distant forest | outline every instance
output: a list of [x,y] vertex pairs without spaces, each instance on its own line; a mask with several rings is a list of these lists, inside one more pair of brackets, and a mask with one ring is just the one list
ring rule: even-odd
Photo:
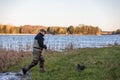
[[[102,30],[98,27],[95,26],[85,25],[72,26],[72,25],[67,27],[53,26],[48,26],[47,28],[47,26],[31,25],[18,26],[8,25],[4,25],[0,24],[0,34],[34,34],[38,33],[40,29],[45,29],[47,32],[47,34],[55,34],[53,35],[58,34],[72,34],[87,35],[101,35],[102,34]],[[111,33],[114,34],[120,34],[120,29],[117,30]]]

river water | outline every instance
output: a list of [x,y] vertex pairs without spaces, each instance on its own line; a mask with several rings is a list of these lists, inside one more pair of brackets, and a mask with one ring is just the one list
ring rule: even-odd
[[[61,51],[67,48],[71,48],[70,47],[72,44],[72,48],[94,48],[107,47],[109,45],[113,45],[115,44],[120,45],[120,35],[103,35],[99,36],[93,35],[84,36],[76,35],[48,35],[44,36],[45,39],[44,44],[46,44],[48,48],[49,49],[59,51]],[[14,50],[18,51],[21,50],[25,50],[32,51],[32,46],[35,35],[0,35],[0,47],[3,48],[7,49],[7,50],[11,49],[9,50]]]

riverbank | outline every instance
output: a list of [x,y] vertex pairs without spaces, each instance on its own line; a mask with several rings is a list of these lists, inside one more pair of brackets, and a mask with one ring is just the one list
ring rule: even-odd
[[[119,80],[120,78],[120,57],[119,59],[120,53],[120,46],[116,46],[118,47],[114,47],[96,48],[87,48],[81,49],[67,50],[63,52],[51,52],[51,51],[46,53],[46,52],[44,53],[45,61],[45,68],[46,72],[44,73],[39,73],[39,67],[38,65],[35,67],[31,69],[32,75],[32,80]],[[20,61],[19,64],[9,67],[11,68],[6,69],[6,71],[19,71],[21,66],[25,66],[30,63],[31,59],[31,57],[29,57],[25,59]],[[82,70],[77,70],[77,64],[84,65],[86,67],[85,70],[81,71]]]

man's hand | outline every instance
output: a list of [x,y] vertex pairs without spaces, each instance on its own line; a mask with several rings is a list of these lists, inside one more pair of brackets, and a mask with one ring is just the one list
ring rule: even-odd
[[44,46],[45,50],[47,50],[47,46],[45,44]]

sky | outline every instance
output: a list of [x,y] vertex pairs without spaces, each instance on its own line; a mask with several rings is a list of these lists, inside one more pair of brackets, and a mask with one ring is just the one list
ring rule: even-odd
[[0,0],[0,24],[11,24],[16,26],[25,25],[34,25],[53,26],[60,26],[67,27],[71,25],[76,26],[80,25],[78,24],[83,24],[88,25],[97,26],[103,30],[104,31],[112,31],[118,29],[120,29],[120,0]]

